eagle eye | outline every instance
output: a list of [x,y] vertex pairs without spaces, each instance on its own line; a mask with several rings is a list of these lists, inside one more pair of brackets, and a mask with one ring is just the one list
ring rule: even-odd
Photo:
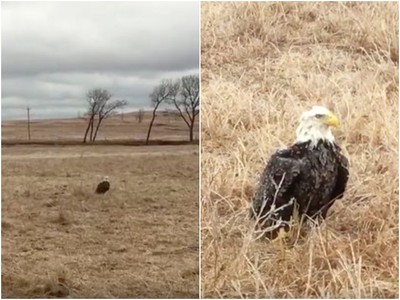
[[318,118],[318,119],[323,117],[325,115],[321,114],[316,114],[315,117]]

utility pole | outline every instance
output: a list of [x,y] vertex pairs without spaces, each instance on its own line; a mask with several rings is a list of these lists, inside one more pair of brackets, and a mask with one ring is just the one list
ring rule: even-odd
[[27,109],[27,113],[28,127],[28,139],[31,140],[30,127],[30,108],[28,105]]

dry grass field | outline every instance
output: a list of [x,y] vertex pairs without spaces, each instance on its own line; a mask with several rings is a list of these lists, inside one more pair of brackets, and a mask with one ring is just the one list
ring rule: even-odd
[[[146,112],[141,123],[138,122],[137,113],[127,113],[122,116],[118,115],[110,117],[103,122],[96,141],[131,140],[146,140],[147,131],[151,117],[151,112]],[[31,139],[34,141],[82,141],[88,121],[81,118],[60,120],[59,119],[49,120],[37,120],[33,119],[31,125]],[[189,139],[189,133],[188,128],[180,116],[169,113],[165,113],[160,111],[157,114],[151,134],[151,139],[176,140],[183,140],[185,141]],[[10,142],[27,140],[27,121],[6,121],[2,123],[2,140]],[[194,130],[194,138],[198,140],[198,134],[199,130],[197,121]],[[34,110],[32,114],[34,118]]]
[[[49,146],[20,145],[2,147],[2,298],[66,298],[198,298],[198,179],[198,145],[132,147],[128,146]],[[59,138],[56,128],[70,132],[81,132],[71,124],[70,131],[53,119],[53,125],[43,129],[42,136],[50,140]],[[105,174],[110,177],[111,190],[106,195],[95,195],[94,190]],[[2,127],[23,137],[22,133],[12,125],[26,129],[17,122],[8,122]],[[110,128],[106,129],[107,137],[118,136],[124,132],[117,132],[118,127],[114,127],[114,136]],[[156,131],[154,137],[162,138],[164,134]],[[13,137],[6,132],[2,138]],[[177,134],[171,131],[171,135],[181,135],[179,130]]]
[[[270,2],[266,3],[202,3],[202,188],[202,297],[326,298],[398,298],[398,29],[398,3],[333,3],[287,3]],[[350,161],[350,180],[344,198],[333,205],[324,224],[318,228],[293,229],[287,239],[273,242],[258,237],[248,215],[249,202],[258,178],[271,154],[277,149],[293,143],[300,113],[316,104],[321,104],[331,109],[341,120],[341,126],[333,132],[339,144]]]

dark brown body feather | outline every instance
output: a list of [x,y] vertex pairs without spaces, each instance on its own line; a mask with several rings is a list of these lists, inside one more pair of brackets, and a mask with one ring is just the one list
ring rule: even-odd
[[262,226],[276,228],[272,233],[281,227],[288,228],[288,223],[293,215],[295,206],[298,206],[299,216],[307,216],[313,219],[320,217],[324,219],[335,200],[341,198],[345,190],[349,175],[348,166],[348,160],[341,154],[339,146],[320,140],[315,148],[310,148],[310,142],[294,144],[291,148],[278,151],[273,154],[261,176],[259,185],[253,198],[251,213],[252,217],[258,217]]
[[99,183],[96,189],[96,193],[99,194],[103,194],[107,192],[110,188],[110,183],[107,181],[103,181]]

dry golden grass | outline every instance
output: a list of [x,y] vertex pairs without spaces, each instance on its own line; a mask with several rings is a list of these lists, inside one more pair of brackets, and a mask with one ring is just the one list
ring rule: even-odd
[[[100,142],[122,140],[145,140],[152,113],[146,112],[141,123],[138,122],[137,113],[127,113],[122,116],[120,115],[113,116],[103,121],[96,140]],[[88,120],[75,118],[76,119],[65,119],[61,120],[57,119],[49,120],[33,120],[31,124],[31,137],[32,141],[54,141],[82,142]],[[160,139],[166,140],[185,141],[189,140],[189,133],[188,128],[180,116],[173,114],[159,111],[157,114],[151,134],[151,140]],[[23,121],[6,121],[2,122],[2,141],[9,142],[27,141],[27,123],[24,119]],[[197,140],[199,131],[198,124],[198,120],[196,120],[194,136]]]
[[[198,298],[198,145],[152,147],[100,146],[87,147],[79,146],[52,147],[46,146],[15,146],[2,148],[2,298],[52,298],[56,297],[83,298],[174,298]],[[106,195],[94,195],[94,189],[104,175],[109,175],[112,189]]]
[[[329,298],[398,298],[398,56],[398,3],[270,3],[202,3],[202,272],[202,297]],[[294,228],[287,240],[272,242],[256,238],[253,223],[248,220],[249,201],[258,177],[270,155],[278,148],[287,146],[294,141],[295,131],[300,113],[316,104],[322,104],[333,110],[342,121],[342,126],[333,133],[351,162],[349,185],[344,198],[334,204],[325,223],[320,228]]]

